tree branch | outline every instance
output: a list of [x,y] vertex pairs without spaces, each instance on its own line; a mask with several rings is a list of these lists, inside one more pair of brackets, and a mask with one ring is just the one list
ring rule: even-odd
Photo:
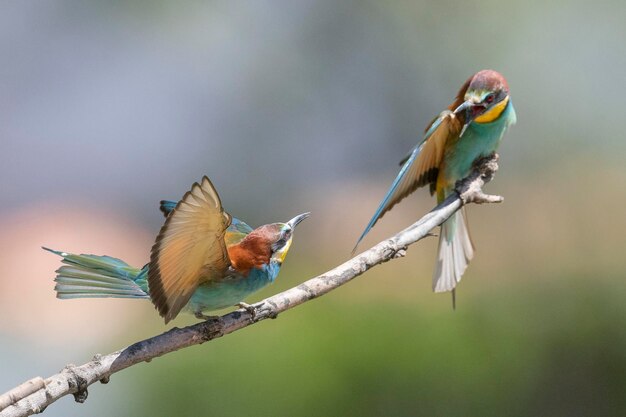
[[149,362],[154,358],[180,349],[212,340],[268,318],[276,318],[278,314],[325,294],[357,277],[376,265],[404,255],[408,246],[430,235],[431,230],[442,223],[465,204],[501,202],[503,197],[485,195],[482,191],[483,185],[492,179],[498,168],[498,155],[494,154],[476,162],[472,174],[457,184],[456,192],[415,223],[392,237],[383,241],[332,270],[311,279],[295,287],[270,297],[254,305],[256,309],[255,315],[243,308],[217,318],[183,328],[174,328],[160,335],[136,343],[126,348],[107,355],[95,355],[91,361],[79,366],[68,365],[59,373],[44,380],[40,377],[32,379],[0,396],[0,417],[21,417],[43,412],[47,406],[66,395],[73,394],[77,402],[82,403],[87,399],[87,387],[97,381],[107,383],[111,375],[140,362]]

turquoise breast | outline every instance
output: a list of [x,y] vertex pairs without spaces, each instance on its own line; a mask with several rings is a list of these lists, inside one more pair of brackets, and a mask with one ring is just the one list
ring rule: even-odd
[[452,181],[450,185],[453,187],[455,182],[469,175],[474,161],[479,158],[487,156],[496,151],[501,140],[507,128],[516,121],[515,111],[510,100],[499,118],[490,123],[481,123],[473,122],[468,125],[463,135],[454,146],[449,146],[446,151],[445,160],[445,176]]
[[222,280],[201,285],[194,293],[186,307],[193,312],[202,311],[211,311],[233,306],[240,302],[244,301],[249,295],[258,291],[274,281],[276,278],[280,269],[280,264],[271,261],[269,265],[265,265],[261,268],[252,268],[247,276],[239,275],[235,275],[227,277]]

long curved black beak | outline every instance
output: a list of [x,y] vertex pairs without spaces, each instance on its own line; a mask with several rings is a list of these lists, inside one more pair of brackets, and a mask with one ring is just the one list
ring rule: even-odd
[[296,216],[287,222],[288,225],[293,229],[300,223],[307,218],[310,217],[311,212],[307,212]]
[[469,100],[464,102],[455,109],[453,113],[456,115],[463,112],[467,112],[468,109],[473,107],[474,105],[475,104],[471,101]]
[[470,123],[485,110],[485,106],[481,103],[477,103],[471,100],[467,100],[460,105],[452,112],[456,115],[460,114],[464,114],[465,118],[465,123],[466,125]]

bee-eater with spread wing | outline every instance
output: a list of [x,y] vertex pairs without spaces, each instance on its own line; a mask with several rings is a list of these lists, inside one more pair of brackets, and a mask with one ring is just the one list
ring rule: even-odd
[[44,248],[62,257],[64,265],[57,270],[55,291],[60,299],[104,297],[150,299],[166,323],[176,317],[181,310],[187,310],[199,318],[208,318],[203,312],[238,305],[249,308],[243,301],[246,297],[273,282],[276,278],[292,242],[294,228],[310,214],[306,213],[297,216],[285,223],[267,224],[254,230],[244,222],[233,217],[224,210],[217,192],[206,175],[200,183],[195,183],[179,202],[161,201],[161,209],[167,218],[152,248],[150,262],[141,269],[133,267],[118,259],[107,256],[85,255],[76,255]]
[[[488,156],[495,152],[507,128],[516,122],[516,115],[510,98],[508,84],[502,75],[492,70],[482,70],[468,79],[460,89],[454,102],[431,123],[426,130],[424,138],[401,163],[402,167],[385,197],[359,239],[357,245],[383,215],[404,198],[420,187],[429,185],[431,195],[436,193],[439,204],[454,191],[456,182],[470,175],[473,163],[479,158]],[[474,249],[466,222],[464,211],[462,209],[442,224],[439,240],[437,260],[433,276],[433,291],[438,292],[452,291],[454,304],[454,291],[474,253]]]

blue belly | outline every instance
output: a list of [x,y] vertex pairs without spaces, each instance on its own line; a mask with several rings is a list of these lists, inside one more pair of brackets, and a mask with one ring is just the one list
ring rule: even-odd
[[242,301],[250,295],[258,291],[274,281],[279,272],[280,266],[273,262],[269,265],[265,265],[261,268],[257,269],[252,269],[247,276],[239,275],[233,275],[216,282],[212,282],[202,285],[195,291],[186,307],[191,312],[198,312],[216,310],[233,306]]

